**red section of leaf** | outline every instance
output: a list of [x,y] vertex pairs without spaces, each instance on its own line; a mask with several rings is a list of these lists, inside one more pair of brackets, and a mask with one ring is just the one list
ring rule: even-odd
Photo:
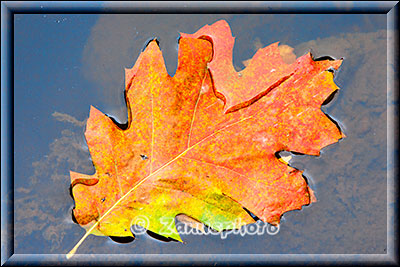
[[217,95],[225,101],[225,112],[231,112],[250,105],[286,80],[292,75],[298,64],[287,65],[281,58],[277,42],[263,49],[259,49],[247,67],[242,72],[236,72],[232,64],[234,40],[231,33],[230,28],[226,21],[222,20],[210,26],[207,25],[193,35],[181,33],[182,37],[205,38],[210,40],[213,44],[213,60],[208,66],[211,72]]

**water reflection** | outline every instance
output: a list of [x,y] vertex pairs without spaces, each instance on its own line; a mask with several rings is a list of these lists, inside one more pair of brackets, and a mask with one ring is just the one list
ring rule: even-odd
[[[107,237],[88,237],[78,253],[325,253],[384,253],[386,243],[386,15],[358,15],[350,16],[340,15],[105,15],[97,16],[71,15],[63,22],[63,16],[21,15],[15,25],[15,79],[15,97],[18,102],[15,112],[15,204],[15,253],[41,254],[69,252],[85,231],[71,220],[71,210],[74,205],[68,191],[70,182],[69,170],[90,174],[94,171],[83,135],[90,105],[94,105],[123,124],[126,120],[126,109],[123,96],[124,67],[131,68],[147,39],[154,36],[159,39],[169,74],[175,73],[177,62],[177,39],[180,32],[192,33],[204,25],[224,18],[228,21],[236,38],[234,53],[234,64],[237,69],[242,69],[258,48],[280,40],[290,61],[294,54],[298,57],[312,50],[314,57],[327,56],[345,59],[334,81],[341,88],[333,101],[323,107],[324,111],[337,121],[347,138],[324,149],[319,157],[292,154],[291,165],[305,170],[305,176],[319,201],[299,211],[292,211],[284,214],[279,233],[275,235],[247,236],[229,235],[223,240],[218,236],[184,235],[185,244],[174,242],[162,243],[144,234],[132,243],[122,244],[109,241]],[[81,29],[83,38],[74,42],[59,43],[56,27],[52,32],[44,19],[59,20],[63,38],[73,41],[77,24]],[[28,34],[24,27],[32,24],[32,34]],[[71,44],[74,49],[66,51],[65,44]],[[64,92],[59,92],[54,88],[64,88]]]

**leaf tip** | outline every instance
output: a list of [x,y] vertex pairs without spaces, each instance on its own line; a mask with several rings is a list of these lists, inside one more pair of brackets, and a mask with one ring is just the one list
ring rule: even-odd
[[150,48],[150,49],[154,47],[155,44],[159,49],[160,47],[159,40],[155,37],[152,38],[148,39],[142,51],[143,52],[147,51],[146,50]]
[[90,113],[89,111],[90,115],[91,115],[91,114],[96,112],[97,111],[99,110],[92,105],[90,105]]
[[278,47],[280,42],[278,41],[269,45],[272,47],[277,48]]
[[310,199],[310,204],[318,201],[317,200],[317,199],[313,190],[309,187],[308,188]]
[[105,114],[103,114],[100,110],[95,107],[91,105],[90,104],[89,118],[87,122],[87,125],[90,125],[89,121],[97,118],[100,117],[105,116]]

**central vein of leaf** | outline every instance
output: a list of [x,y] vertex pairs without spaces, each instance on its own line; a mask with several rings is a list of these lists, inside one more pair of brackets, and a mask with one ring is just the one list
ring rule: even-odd
[[99,218],[85,234],[72,250],[67,254],[67,258],[72,257],[75,253],[77,249],[81,244],[91,233],[108,214],[113,211],[115,207],[116,207],[143,183],[157,174],[180,158],[181,158],[188,152],[203,142],[209,139],[218,133],[223,131],[228,128],[247,120],[253,118],[254,114],[248,117],[242,119],[238,121],[225,126],[209,135],[191,146],[190,146],[190,139],[192,131],[193,124],[195,119],[195,115],[198,103],[201,96],[200,89],[198,96],[194,109],[192,117],[191,124],[188,137],[188,145],[187,149],[155,171],[153,173],[152,166],[153,159],[154,137],[154,108],[153,95],[151,91],[152,116],[152,134],[151,153],[150,170],[150,174],[139,182],[120,198]]

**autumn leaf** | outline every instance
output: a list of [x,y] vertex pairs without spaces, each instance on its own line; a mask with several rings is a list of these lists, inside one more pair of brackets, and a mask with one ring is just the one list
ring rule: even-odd
[[234,41],[228,24],[224,20],[208,25],[191,35],[182,33],[179,42],[178,67],[174,78],[168,75],[157,41],[150,42],[132,69],[127,69],[125,77],[128,112],[128,129],[121,129],[108,117],[92,106],[85,135],[96,172],[92,176],[71,172],[72,190],[75,201],[74,215],[78,223],[87,229],[86,234],[68,255],[72,256],[76,249],[89,234],[112,236],[133,236],[130,230],[131,225],[138,224],[155,233],[181,241],[174,222],[175,217],[182,214],[193,225],[203,223],[218,231],[237,228],[255,222],[243,207],[265,222],[278,224],[283,213],[309,204],[315,199],[300,170],[294,169],[276,155],[283,150],[319,156],[320,149],[344,137],[338,128],[320,109],[322,104],[337,88],[333,81],[332,69],[336,69],[342,64],[340,60],[314,61],[311,54],[304,55],[291,64],[286,64],[281,58],[277,43],[259,50],[243,71],[237,73],[232,66],[232,53]]

